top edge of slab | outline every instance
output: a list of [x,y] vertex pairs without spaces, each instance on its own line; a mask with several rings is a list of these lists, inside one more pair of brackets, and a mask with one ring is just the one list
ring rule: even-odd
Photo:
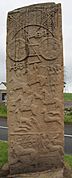
[[49,2],[48,3],[44,3],[34,4],[22,7],[18,8],[8,12],[8,14],[17,13],[21,12],[25,9],[34,7],[38,6],[37,7],[41,6],[39,7],[44,6],[49,6],[47,5],[51,6],[50,5],[54,7],[55,6],[61,6],[61,3]]

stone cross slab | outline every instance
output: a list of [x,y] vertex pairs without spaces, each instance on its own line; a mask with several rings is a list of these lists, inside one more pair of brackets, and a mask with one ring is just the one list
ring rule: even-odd
[[63,138],[64,131],[63,116],[63,56],[62,33],[62,25],[61,8],[61,4],[49,3],[44,3],[21,8],[8,13],[7,28],[7,87],[8,95],[7,93],[8,115],[8,128],[9,156],[9,162],[10,170],[11,174],[16,173],[30,172],[41,171],[50,169],[55,168],[63,168],[63,147],[64,143]]

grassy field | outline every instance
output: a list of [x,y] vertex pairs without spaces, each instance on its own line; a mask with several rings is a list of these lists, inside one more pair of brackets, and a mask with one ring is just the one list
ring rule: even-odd
[[64,115],[64,123],[72,124],[72,112],[69,113]]
[[64,158],[66,164],[72,169],[72,155],[65,155]]
[[[72,124],[72,108],[69,108],[70,111],[66,111],[69,109],[67,108],[65,108],[66,112],[65,111],[64,122],[65,123],[71,124],[70,123]],[[64,101],[72,101],[72,93],[64,93]]]
[[7,117],[7,106],[6,106],[2,104],[2,106],[0,103],[0,116],[3,117]]
[[72,93],[64,93],[64,101],[72,101]]
[[2,167],[8,160],[8,146],[7,142],[4,142],[0,141],[0,167]]

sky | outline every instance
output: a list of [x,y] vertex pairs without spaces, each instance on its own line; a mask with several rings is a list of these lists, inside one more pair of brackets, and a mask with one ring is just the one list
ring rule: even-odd
[[6,80],[6,32],[7,14],[8,12],[17,8],[23,7],[28,5],[40,3],[49,2],[61,3],[62,5],[62,23],[63,39],[63,47],[64,51],[63,49],[64,59],[64,66],[72,68],[72,59],[71,61],[72,57],[72,18],[71,20],[72,16],[72,0],[49,0],[51,1],[47,0],[0,0],[0,82]]

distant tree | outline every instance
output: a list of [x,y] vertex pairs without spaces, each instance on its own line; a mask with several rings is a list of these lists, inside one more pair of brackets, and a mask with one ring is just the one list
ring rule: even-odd
[[66,82],[64,82],[64,87],[65,89]]

